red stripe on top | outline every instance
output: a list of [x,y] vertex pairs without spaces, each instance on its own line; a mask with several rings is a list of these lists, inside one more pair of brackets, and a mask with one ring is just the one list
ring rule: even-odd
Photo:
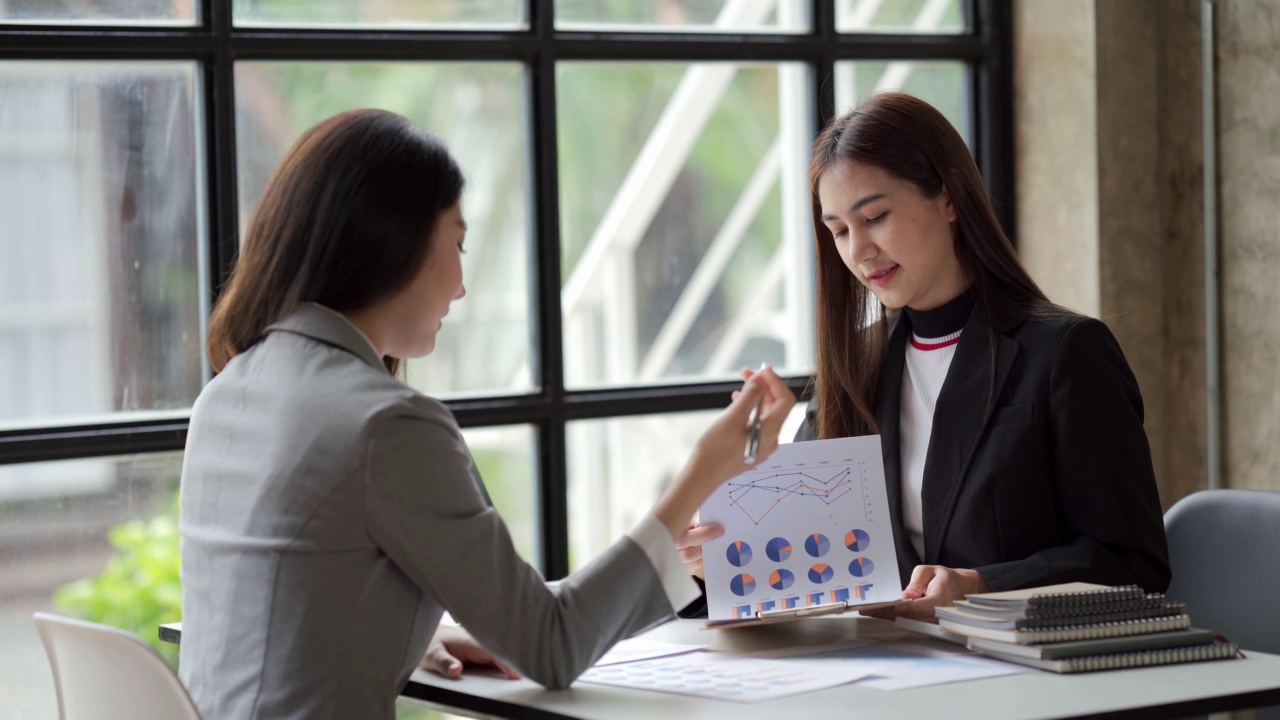
[[928,351],[941,349],[955,345],[959,342],[959,335],[951,339],[936,343],[927,343],[919,341],[915,336],[911,336],[911,343],[913,347],[919,350]]

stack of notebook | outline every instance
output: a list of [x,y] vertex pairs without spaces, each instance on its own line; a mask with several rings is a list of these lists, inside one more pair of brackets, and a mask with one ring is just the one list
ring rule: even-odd
[[1085,583],[1070,583],[1015,591],[971,594],[951,607],[935,609],[941,629],[965,636],[969,649],[1002,660],[1063,673],[1230,658],[1237,655],[1238,647],[1209,631],[1194,629],[1183,605],[1167,602],[1162,593],[1146,593],[1137,586],[1112,587]]

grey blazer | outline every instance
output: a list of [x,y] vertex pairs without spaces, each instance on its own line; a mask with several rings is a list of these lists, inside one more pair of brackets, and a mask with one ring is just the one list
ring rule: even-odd
[[306,303],[233,361],[200,394],[192,414],[182,477],[181,515],[183,608],[180,675],[205,719],[393,718],[395,698],[420,659],[445,609],[486,647],[532,679],[549,687],[565,687],[616,641],[673,617],[672,608],[652,561],[632,539],[622,539],[584,569],[552,588],[517,555],[505,525],[489,503],[457,424],[445,406],[411,390],[389,374],[366,339],[342,317],[323,307]]

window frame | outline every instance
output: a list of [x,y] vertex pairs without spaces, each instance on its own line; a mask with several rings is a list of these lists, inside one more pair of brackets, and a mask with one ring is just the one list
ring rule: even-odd
[[[526,126],[532,142],[526,161],[530,192],[530,244],[531,364],[539,389],[527,394],[446,400],[461,426],[534,425],[540,564],[547,578],[561,578],[569,572],[566,433],[570,421],[720,408],[737,383],[719,381],[578,391],[565,388],[560,297],[561,272],[556,97],[557,61],[797,61],[809,67],[812,135],[834,114],[834,63],[843,60],[957,60],[966,63],[971,91],[969,106],[972,148],[1007,235],[1015,237],[1012,102],[1012,0],[960,0],[968,32],[955,34],[838,33],[833,0],[808,0],[812,26],[808,33],[730,33],[555,30],[552,0],[527,0],[526,30],[435,29],[416,30],[237,27],[232,24],[232,0],[198,0],[197,25],[188,27],[109,24],[0,24],[0,60],[179,60],[197,63],[203,157],[201,182],[207,237],[200,268],[205,273],[200,332],[204,336],[209,311],[227,278],[236,251],[239,220],[235,136],[234,63],[243,60],[342,61],[515,61],[525,66]],[[0,464],[183,450],[190,410],[76,425],[36,426],[0,431]],[[808,377],[791,377],[787,381],[799,394],[807,391]],[[204,381],[211,375],[205,359]]]

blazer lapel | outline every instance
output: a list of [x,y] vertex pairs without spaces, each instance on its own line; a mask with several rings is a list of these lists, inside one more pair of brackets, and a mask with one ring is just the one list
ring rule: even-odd
[[989,327],[976,307],[965,326],[936,404],[922,487],[923,522],[926,564],[938,564],[942,546],[965,475],[978,443],[985,432],[994,404],[993,398],[999,397],[1018,351],[1018,344],[1001,334],[1003,327],[996,328],[994,387],[992,383],[992,352]]
[[920,564],[920,559],[906,535],[902,515],[900,423],[901,391],[905,361],[905,347],[910,334],[910,324],[904,314],[899,314],[890,331],[886,357],[878,380],[874,412],[880,432],[887,498],[902,584],[906,585],[915,566]]

